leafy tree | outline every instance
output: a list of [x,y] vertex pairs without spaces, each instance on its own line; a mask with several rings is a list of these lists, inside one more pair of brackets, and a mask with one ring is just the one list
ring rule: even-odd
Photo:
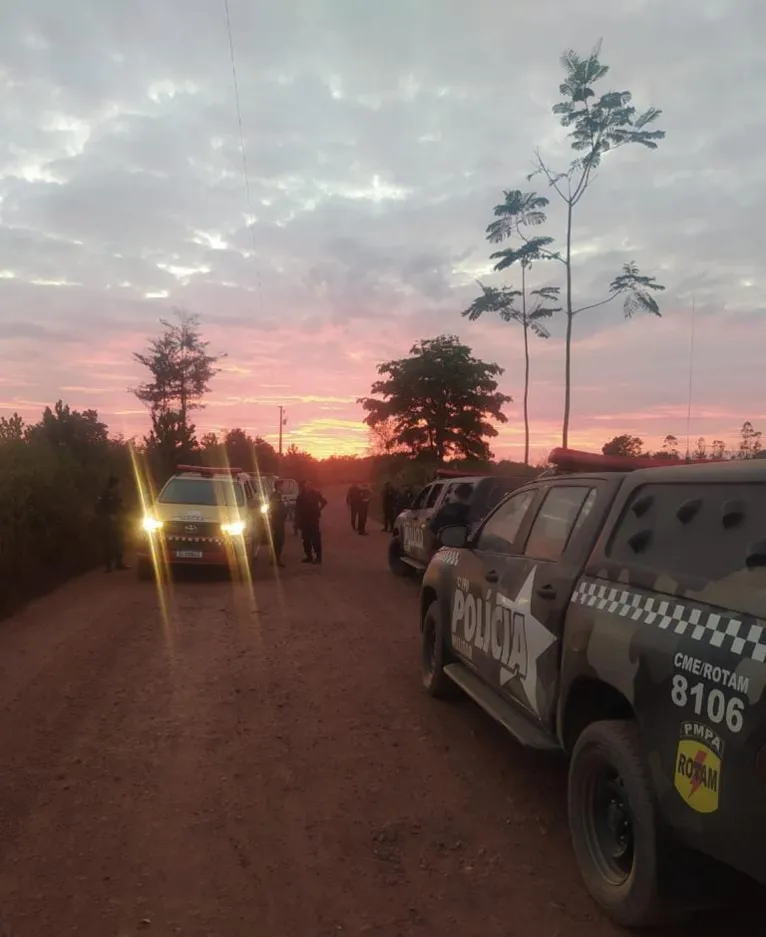
[[208,342],[202,340],[199,328],[199,318],[180,310],[175,310],[177,322],[160,319],[163,331],[159,337],[151,340],[147,353],[134,353],[133,358],[149,371],[150,379],[132,390],[135,396],[149,408],[152,425],[151,431],[146,440],[147,448],[160,453],[165,468],[170,468],[178,458],[189,458],[196,447],[195,428],[190,422],[190,412],[203,407],[202,399],[209,390],[211,380],[218,372],[217,363],[223,355],[211,355],[208,351]]
[[496,220],[487,227],[487,239],[495,243],[515,238],[519,243],[492,254],[491,259],[497,259],[495,271],[503,270],[515,263],[521,266],[521,291],[509,287],[497,288],[478,283],[482,293],[462,314],[473,322],[486,313],[497,313],[503,321],[515,323],[522,326],[525,364],[524,377],[523,410],[525,433],[524,464],[529,464],[529,381],[530,369],[529,332],[541,338],[548,338],[550,334],[543,322],[561,309],[556,305],[559,295],[559,287],[546,286],[531,291],[528,299],[526,277],[533,262],[548,256],[546,249],[553,239],[543,236],[528,238],[523,229],[527,226],[542,224],[546,219],[542,209],[548,205],[548,199],[531,193],[514,190],[504,192],[505,201],[494,208]]
[[216,452],[219,448],[221,444],[219,440],[218,435],[214,432],[207,432],[200,438],[199,443],[200,450],[204,453]]
[[299,448],[295,443],[291,443],[287,448],[282,458],[282,465],[280,473],[283,477],[301,480],[317,480],[319,465],[318,461],[309,453]]
[[393,455],[399,453],[402,447],[397,442],[396,422],[392,419],[387,419],[369,427],[369,448],[370,454],[378,456],[385,455]]
[[96,446],[106,446],[109,440],[107,424],[100,421],[96,410],[90,409],[83,411],[74,410],[60,400],[52,407],[46,407],[39,422],[28,428],[26,435],[31,442],[42,442],[53,446],[66,448],[76,455],[82,456],[90,449]]
[[680,459],[678,438],[670,434],[664,438],[663,442],[662,449],[654,454],[655,458],[665,459],[671,461],[676,461]]
[[621,273],[612,280],[606,295],[602,300],[577,308],[573,296],[573,252],[574,212],[597,177],[597,172],[606,153],[628,145],[638,145],[655,150],[666,132],[650,129],[662,112],[652,107],[638,115],[629,91],[607,91],[598,98],[593,86],[608,75],[609,68],[600,61],[600,42],[586,59],[569,49],[562,57],[561,63],[565,71],[565,81],[558,87],[562,100],[553,107],[553,113],[559,116],[562,126],[569,129],[569,138],[576,157],[564,171],[555,171],[544,159],[538,149],[535,158],[535,170],[529,179],[541,173],[566,208],[565,245],[562,252],[554,252],[549,245],[540,246],[546,255],[561,262],[565,269],[565,303],[566,325],[565,352],[565,401],[561,444],[567,447],[571,407],[571,347],[574,318],[582,312],[608,303],[620,296],[624,298],[623,311],[627,318],[642,310],[659,317],[660,311],[652,292],[665,289],[652,277],[642,275],[633,261],[624,264]]
[[423,340],[412,346],[409,357],[381,363],[376,370],[385,377],[371,385],[371,396],[357,400],[368,414],[364,421],[371,427],[388,420],[394,421],[396,443],[406,448],[414,455],[429,454],[442,462],[448,454],[473,459],[484,459],[492,457],[486,439],[497,436],[497,431],[490,421],[507,422],[501,408],[512,399],[499,392],[496,378],[504,372],[501,367],[474,358],[469,347],[460,343],[456,336],[443,335],[433,339]]
[[643,454],[643,441],[640,437],[624,434],[615,437],[611,440],[603,445],[602,450],[603,455],[619,456],[638,457]]
[[738,458],[743,459],[752,459],[761,451],[762,447],[761,439],[763,433],[754,429],[753,424],[749,421],[745,421],[742,426],[740,432],[740,442],[738,450]]
[[711,444],[710,458],[714,460],[721,460],[725,458],[727,449],[726,444],[723,440],[714,439]]
[[0,417],[0,442],[17,442],[23,440],[25,433],[25,423],[21,416],[15,411],[11,417]]

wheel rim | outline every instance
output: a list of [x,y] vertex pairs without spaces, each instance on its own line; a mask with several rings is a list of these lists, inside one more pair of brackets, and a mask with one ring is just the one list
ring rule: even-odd
[[422,655],[424,673],[431,678],[435,673],[436,667],[436,627],[431,617],[427,616],[424,623],[423,638],[423,651]]
[[619,886],[625,883],[632,872],[634,861],[634,821],[623,779],[613,766],[602,762],[594,768],[588,787],[584,821],[585,833],[593,860],[601,876],[613,886]]

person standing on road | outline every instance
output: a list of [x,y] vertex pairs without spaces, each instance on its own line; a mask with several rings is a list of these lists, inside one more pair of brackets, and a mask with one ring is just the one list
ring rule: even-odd
[[367,536],[366,526],[371,498],[371,493],[370,488],[366,485],[360,485],[358,488],[358,498],[357,531],[359,535]]
[[102,491],[97,501],[96,512],[100,520],[102,544],[105,572],[110,573],[113,569],[122,570],[129,569],[123,560],[124,546],[124,504],[120,490],[119,481],[116,476],[110,475],[106,486]]
[[287,509],[281,495],[282,485],[281,481],[276,481],[269,502],[269,519],[271,539],[271,549],[272,555],[271,564],[281,568],[285,565],[282,559],[282,555],[285,539],[285,529],[287,517]]
[[307,481],[296,502],[296,511],[301,532],[305,556],[302,562],[307,563],[322,564],[322,557],[321,514],[328,501],[315,489],[311,483]]
[[349,509],[352,529],[358,531],[359,507],[359,503],[360,489],[357,483],[353,483],[349,488],[346,497],[346,503]]
[[382,503],[383,519],[384,523],[383,532],[393,532],[393,528],[396,514],[397,500],[397,493],[391,481],[385,481],[382,492]]

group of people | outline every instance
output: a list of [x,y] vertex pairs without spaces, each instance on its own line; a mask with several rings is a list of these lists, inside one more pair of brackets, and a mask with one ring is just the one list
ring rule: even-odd
[[[96,509],[100,521],[106,571],[129,569],[124,562],[124,522],[125,508],[118,479],[112,475],[98,498]],[[302,563],[320,565],[322,561],[321,514],[328,502],[310,481],[301,481],[294,511],[294,530],[301,535],[304,554]],[[285,541],[285,531],[288,518],[288,508],[282,496],[281,483],[278,479],[270,497],[269,521],[271,534],[270,542],[273,565],[284,567],[282,557]],[[353,530],[360,535],[367,536],[367,523],[372,494],[369,485],[356,483],[348,489],[346,500]],[[382,488],[383,530],[391,533],[397,514],[412,501],[412,490],[398,489],[389,481]]]

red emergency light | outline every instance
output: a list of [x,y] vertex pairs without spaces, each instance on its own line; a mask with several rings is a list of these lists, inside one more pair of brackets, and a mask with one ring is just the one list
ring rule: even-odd
[[202,475],[207,477],[211,477],[215,475],[238,475],[243,474],[241,469],[233,467],[214,467],[186,465],[177,465],[177,471],[183,473],[187,472]]
[[628,472],[644,468],[665,467],[672,465],[708,463],[707,459],[679,460],[659,459],[647,456],[639,457],[605,455],[600,453],[593,453],[561,447],[552,449],[548,461],[559,470],[566,473],[585,472]]

